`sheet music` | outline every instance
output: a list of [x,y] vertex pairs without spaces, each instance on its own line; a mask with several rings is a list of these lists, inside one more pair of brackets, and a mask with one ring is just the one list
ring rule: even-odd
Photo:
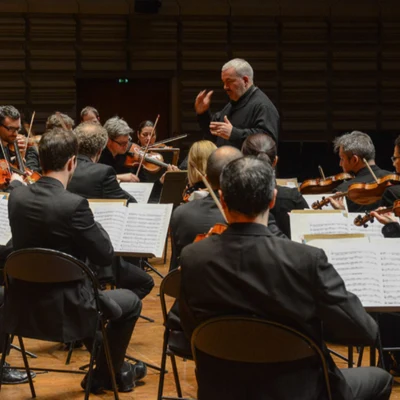
[[113,207],[109,205],[105,205],[100,203],[100,205],[96,205],[95,209],[92,209],[94,216],[95,221],[100,223],[105,230],[109,235],[115,252],[119,249],[126,221],[127,208],[123,206],[119,206],[117,202]]
[[120,184],[121,188],[127,192],[132,196],[135,198],[138,203],[148,203],[148,201],[154,185],[154,183],[142,182],[121,182]]
[[347,219],[343,213],[335,211],[328,212],[314,211],[309,210],[305,212],[300,212],[295,210],[290,213],[291,237],[293,241],[299,242],[303,241],[304,234],[343,234],[348,233],[348,228]]
[[383,282],[383,286],[385,301],[385,305],[400,305],[400,247],[398,247],[396,243],[391,243],[393,245],[387,244],[383,247],[379,246],[380,252],[381,264],[382,268]]
[[0,225],[2,228],[0,231],[0,245],[6,245],[9,240],[10,240],[12,236],[11,234],[11,230],[9,222],[8,211],[8,199],[4,198],[0,198]]
[[126,224],[124,233],[118,251],[123,252],[152,254],[156,257],[162,257],[173,206],[172,204],[136,204],[129,204]]

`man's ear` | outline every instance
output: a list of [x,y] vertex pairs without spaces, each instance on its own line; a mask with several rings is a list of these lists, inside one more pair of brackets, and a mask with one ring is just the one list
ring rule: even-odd
[[75,167],[77,162],[76,156],[72,156],[67,162],[67,171],[69,172],[73,170],[74,170]]
[[275,168],[278,162],[278,156],[275,156],[275,158],[272,164],[272,167]]
[[224,211],[227,210],[227,206],[222,192],[220,189],[218,191],[220,199],[220,202],[222,207]]
[[273,194],[273,196],[269,204],[269,209],[270,211],[273,207],[274,208],[276,200],[277,193],[277,189],[274,189]]

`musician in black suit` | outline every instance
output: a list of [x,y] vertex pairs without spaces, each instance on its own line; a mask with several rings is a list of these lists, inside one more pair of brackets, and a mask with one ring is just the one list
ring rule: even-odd
[[[103,164],[97,162],[108,140],[107,131],[99,124],[95,124],[91,122],[83,122],[74,131],[78,141],[78,147],[77,166],[73,176],[67,187],[70,192],[75,193],[87,199],[122,199],[132,203],[136,203],[135,198],[121,188],[117,180],[115,170],[110,166]],[[151,291],[154,286],[153,278],[146,272],[135,265],[135,259],[124,259],[120,256],[113,259],[113,271],[116,281],[117,287],[131,290],[136,293],[141,300]]]
[[[44,176],[36,184],[15,188],[9,198],[9,217],[15,250],[34,247],[54,249],[67,253],[83,261],[88,260],[100,266],[105,266],[111,263],[113,255],[113,249],[109,236],[99,224],[95,222],[87,200],[65,189],[75,170],[78,147],[76,136],[71,132],[57,128],[44,134],[39,145],[39,153]],[[87,347],[91,349],[93,329],[84,310],[93,310],[93,298],[89,294],[88,282],[85,281],[79,285],[61,289],[56,285],[41,284],[37,285],[15,282],[12,286],[15,290],[9,292],[10,298],[16,306],[12,313],[5,316],[5,324],[9,329],[17,325],[29,336],[32,332],[32,327],[46,324],[60,340],[69,341],[68,324],[58,324],[57,315],[67,314],[62,317],[73,320],[82,328],[80,334]],[[104,311],[110,321],[107,327],[113,364],[117,375],[117,382],[120,391],[129,391],[133,389],[135,380],[145,375],[145,366],[141,364],[132,365],[123,361],[136,322],[141,310],[141,300],[129,290],[120,289],[100,293]],[[103,388],[109,389],[111,385],[104,353],[102,349],[96,361],[95,379],[91,388],[92,392],[99,392]],[[59,311],[51,315],[42,314],[41,305],[47,303],[50,298]],[[31,301],[33,312],[29,314],[18,301],[21,293]],[[78,304],[80,308],[80,314],[65,311]]]
[[[365,165],[364,158],[377,178],[391,174],[391,172],[380,169],[375,163],[375,147],[370,137],[365,133],[357,131],[353,131],[336,138],[334,141],[334,149],[338,154],[340,158],[340,165],[344,172],[355,174],[355,178],[348,180],[339,185],[333,192],[346,192],[351,184],[356,183],[373,183],[375,180],[367,166]],[[348,198],[346,198],[349,212],[359,212],[377,209],[379,202],[368,205],[360,205],[353,202]],[[344,209],[343,202],[339,199],[328,198],[333,207],[337,209]]]
[[[286,236],[291,237],[289,213],[293,210],[297,210],[308,209],[309,207],[306,201],[297,188],[292,188],[276,185],[277,193],[274,209],[271,209],[270,217],[275,217],[276,223],[279,228]],[[242,148],[243,155],[252,155],[257,156],[260,154],[268,158],[273,168],[275,169],[278,162],[277,149],[275,141],[270,137],[264,134],[255,134],[248,137],[244,142]]]
[[[214,317],[229,315],[249,315],[274,320],[292,326],[313,338],[323,349],[330,371],[329,376],[333,399],[340,400],[360,399],[381,400],[390,398],[392,378],[386,371],[375,367],[338,370],[325,347],[324,340],[336,341],[347,344],[372,345],[376,342],[378,331],[376,323],[365,311],[357,297],[346,290],[344,283],[322,250],[272,236],[267,226],[269,211],[274,205],[276,194],[274,172],[269,164],[252,156],[247,156],[233,161],[226,166],[221,175],[221,202],[229,223],[228,229],[223,233],[185,247],[181,254],[182,281],[180,303],[181,321],[188,338],[200,323]],[[200,353],[198,357],[197,379],[199,386],[199,399],[276,399],[285,398],[317,400],[325,399],[320,369],[314,357],[299,362],[270,365],[239,364],[217,359]]]
[[[224,218],[211,195],[208,195],[201,199],[195,199],[179,206],[173,212],[170,225],[171,233],[172,250],[170,270],[177,268],[179,265],[179,259],[182,249],[187,245],[193,242],[197,235],[206,233],[217,223],[225,223]],[[214,151],[208,159],[206,170],[207,179],[218,199],[220,186],[219,178],[224,166],[234,159],[242,157],[240,150],[230,146],[222,146]],[[274,219],[272,217],[268,222],[268,227],[273,234],[279,237],[286,237],[279,229]]]
[[[386,207],[391,207],[396,200],[400,199],[400,185],[399,184],[388,187],[385,191],[379,205]],[[400,135],[395,141],[393,156],[392,155],[391,159],[395,168],[396,175],[400,175]]]

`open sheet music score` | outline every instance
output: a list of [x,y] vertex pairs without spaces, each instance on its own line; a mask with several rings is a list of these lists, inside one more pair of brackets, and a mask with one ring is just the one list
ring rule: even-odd
[[144,182],[121,182],[120,184],[121,188],[127,192],[132,196],[135,198],[138,203],[148,203],[148,201],[154,185],[154,183]]
[[112,242],[116,254],[134,254],[151,257],[162,257],[172,211],[172,204],[129,204],[129,207],[125,207],[120,203],[115,203],[112,205],[98,203],[92,208],[95,220],[99,222],[108,233]]
[[0,233],[0,245],[1,245],[5,246],[12,236],[11,234],[11,230],[9,222],[8,211],[8,198],[2,193],[0,193],[0,228],[1,226]]
[[378,222],[369,225],[368,228],[354,226],[354,220],[360,213],[346,213],[339,210],[293,210],[290,214],[291,236],[292,240],[298,242],[302,242],[305,234],[344,234],[361,233],[368,236],[383,237],[381,231],[383,226]]
[[320,240],[310,241],[309,244],[323,249],[327,256],[329,261],[336,269],[344,281],[346,286],[347,290],[356,294],[360,299],[364,307],[371,308],[391,308],[389,307],[400,308],[400,239],[387,239],[375,241],[373,237],[364,239],[356,239]]

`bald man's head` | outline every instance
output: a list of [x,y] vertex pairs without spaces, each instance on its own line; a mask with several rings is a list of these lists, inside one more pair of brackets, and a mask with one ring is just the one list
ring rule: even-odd
[[214,190],[220,189],[220,176],[223,169],[228,163],[234,160],[242,157],[241,151],[234,147],[228,146],[222,146],[213,152],[208,159],[206,172],[208,180]]

